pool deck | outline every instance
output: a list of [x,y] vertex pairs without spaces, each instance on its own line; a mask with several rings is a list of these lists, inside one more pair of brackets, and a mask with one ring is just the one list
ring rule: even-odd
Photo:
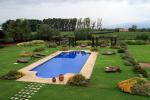
[[[75,75],[76,74],[69,73],[65,74],[64,77],[64,81],[60,82],[57,76],[56,78],[56,82],[54,82],[56,83],[52,82],[52,78],[41,78],[36,76],[36,73],[38,72],[34,71],[29,71],[31,70],[37,66],[56,56],[61,53],[64,52],[74,51],[75,50],[71,50],[67,51],[58,51],[38,61],[35,61],[37,62],[31,64],[26,67],[23,68],[18,71],[24,74],[24,76],[23,77],[17,80],[17,81],[32,82],[44,83],[53,84],[66,84],[69,78]],[[93,69],[94,65],[95,64],[98,53],[97,52],[93,52],[86,50],[78,50],[81,51],[90,52],[91,54],[87,60],[85,64],[81,70],[80,73],[81,74],[87,78],[88,79],[90,79]]]

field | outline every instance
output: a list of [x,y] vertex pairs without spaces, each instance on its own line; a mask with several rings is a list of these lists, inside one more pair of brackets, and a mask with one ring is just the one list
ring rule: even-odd
[[[111,35],[117,35],[118,37],[118,39],[123,40],[136,40],[136,37],[139,35],[143,35],[144,34],[149,36],[149,40],[150,38],[150,32],[115,32],[112,34]],[[61,35],[67,35],[71,36],[74,35],[74,32],[61,32]],[[104,34],[100,34],[98,35],[102,35]],[[107,36],[106,33],[105,36]],[[110,34],[107,35],[109,36]]]
[[118,32],[113,34],[117,34],[119,39],[122,40],[136,40],[136,38],[138,35],[142,35],[145,34],[149,36],[149,40],[150,38],[150,32]]
[[[44,100],[50,100],[48,99],[57,100],[64,100],[62,99],[69,100],[97,100],[102,100],[100,99],[107,100],[115,100],[119,98],[119,100],[134,100],[132,99],[139,100],[146,100],[150,98],[146,97],[127,94],[120,91],[117,87],[117,83],[121,81],[135,76],[136,75],[132,72],[132,68],[124,66],[119,54],[112,56],[104,56],[100,54],[101,52],[106,51],[110,51],[113,49],[105,48],[99,48],[99,53],[94,69],[91,79],[91,84],[87,87],[75,87],[71,86],[53,85],[47,85],[43,87],[40,91],[31,98],[31,100],[42,100],[44,97]],[[1,54],[0,63],[0,75],[2,75],[6,73],[11,70],[17,70],[21,68],[26,66],[28,64],[20,64],[16,65],[12,64],[16,61],[20,52],[25,51],[23,50],[29,51],[33,50],[36,47],[19,47],[13,46],[11,47],[7,47],[3,49],[0,49],[0,56]],[[28,83],[12,81],[8,81],[0,80],[0,100],[7,100],[16,93],[28,84]],[[138,48],[144,48],[145,52],[141,52],[140,54],[146,57],[149,52],[149,45],[147,46],[141,46],[143,47],[135,46],[129,46],[130,50],[136,58],[140,60],[146,61],[150,61],[148,58],[147,60],[148,57],[144,59],[136,53],[133,53],[134,51],[138,52]],[[122,73],[110,74],[104,72],[105,67],[109,66],[112,65],[120,66],[123,71]],[[47,54],[51,54],[59,49],[53,48],[55,49],[46,49],[43,53]],[[30,62],[31,63],[35,61],[39,59],[35,59]],[[77,49],[75,48],[70,48],[73,49]]]

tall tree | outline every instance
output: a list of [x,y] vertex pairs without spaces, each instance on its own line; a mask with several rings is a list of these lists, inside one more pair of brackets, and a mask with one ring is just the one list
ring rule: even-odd
[[53,36],[58,36],[59,35],[59,31],[55,29],[53,29],[47,24],[41,24],[39,27],[38,31],[38,35],[39,39],[50,40],[51,40]]
[[102,18],[98,18],[97,21],[97,29],[100,30],[102,29]]
[[29,19],[28,22],[29,22],[29,26],[32,32],[36,32],[38,28],[39,25],[43,23],[42,22],[41,20]]
[[31,31],[28,25],[29,25],[27,20],[23,20],[17,19],[18,20],[14,20],[10,21],[10,22],[6,31],[6,32],[8,35],[8,36],[12,37],[15,42],[20,41],[28,41],[30,39]]
[[130,30],[128,31],[135,32],[136,32],[138,27],[136,26],[138,25],[132,25],[132,27],[128,29]]

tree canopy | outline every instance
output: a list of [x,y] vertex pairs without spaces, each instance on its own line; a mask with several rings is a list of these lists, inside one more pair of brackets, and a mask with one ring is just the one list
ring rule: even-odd
[[51,40],[53,36],[55,36],[59,35],[60,32],[58,30],[54,29],[53,29],[47,24],[41,24],[39,27],[38,32],[37,30],[39,39],[50,40]]

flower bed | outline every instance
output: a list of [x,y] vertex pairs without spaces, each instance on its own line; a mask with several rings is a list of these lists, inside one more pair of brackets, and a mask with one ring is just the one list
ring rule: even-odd
[[139,77],[136,77],[126,80],[123,81],[118,83],[118,89],[119,87],[122,91],[127,93],[139,95],[150,96],[150,81],[146,80],[145,78]]

